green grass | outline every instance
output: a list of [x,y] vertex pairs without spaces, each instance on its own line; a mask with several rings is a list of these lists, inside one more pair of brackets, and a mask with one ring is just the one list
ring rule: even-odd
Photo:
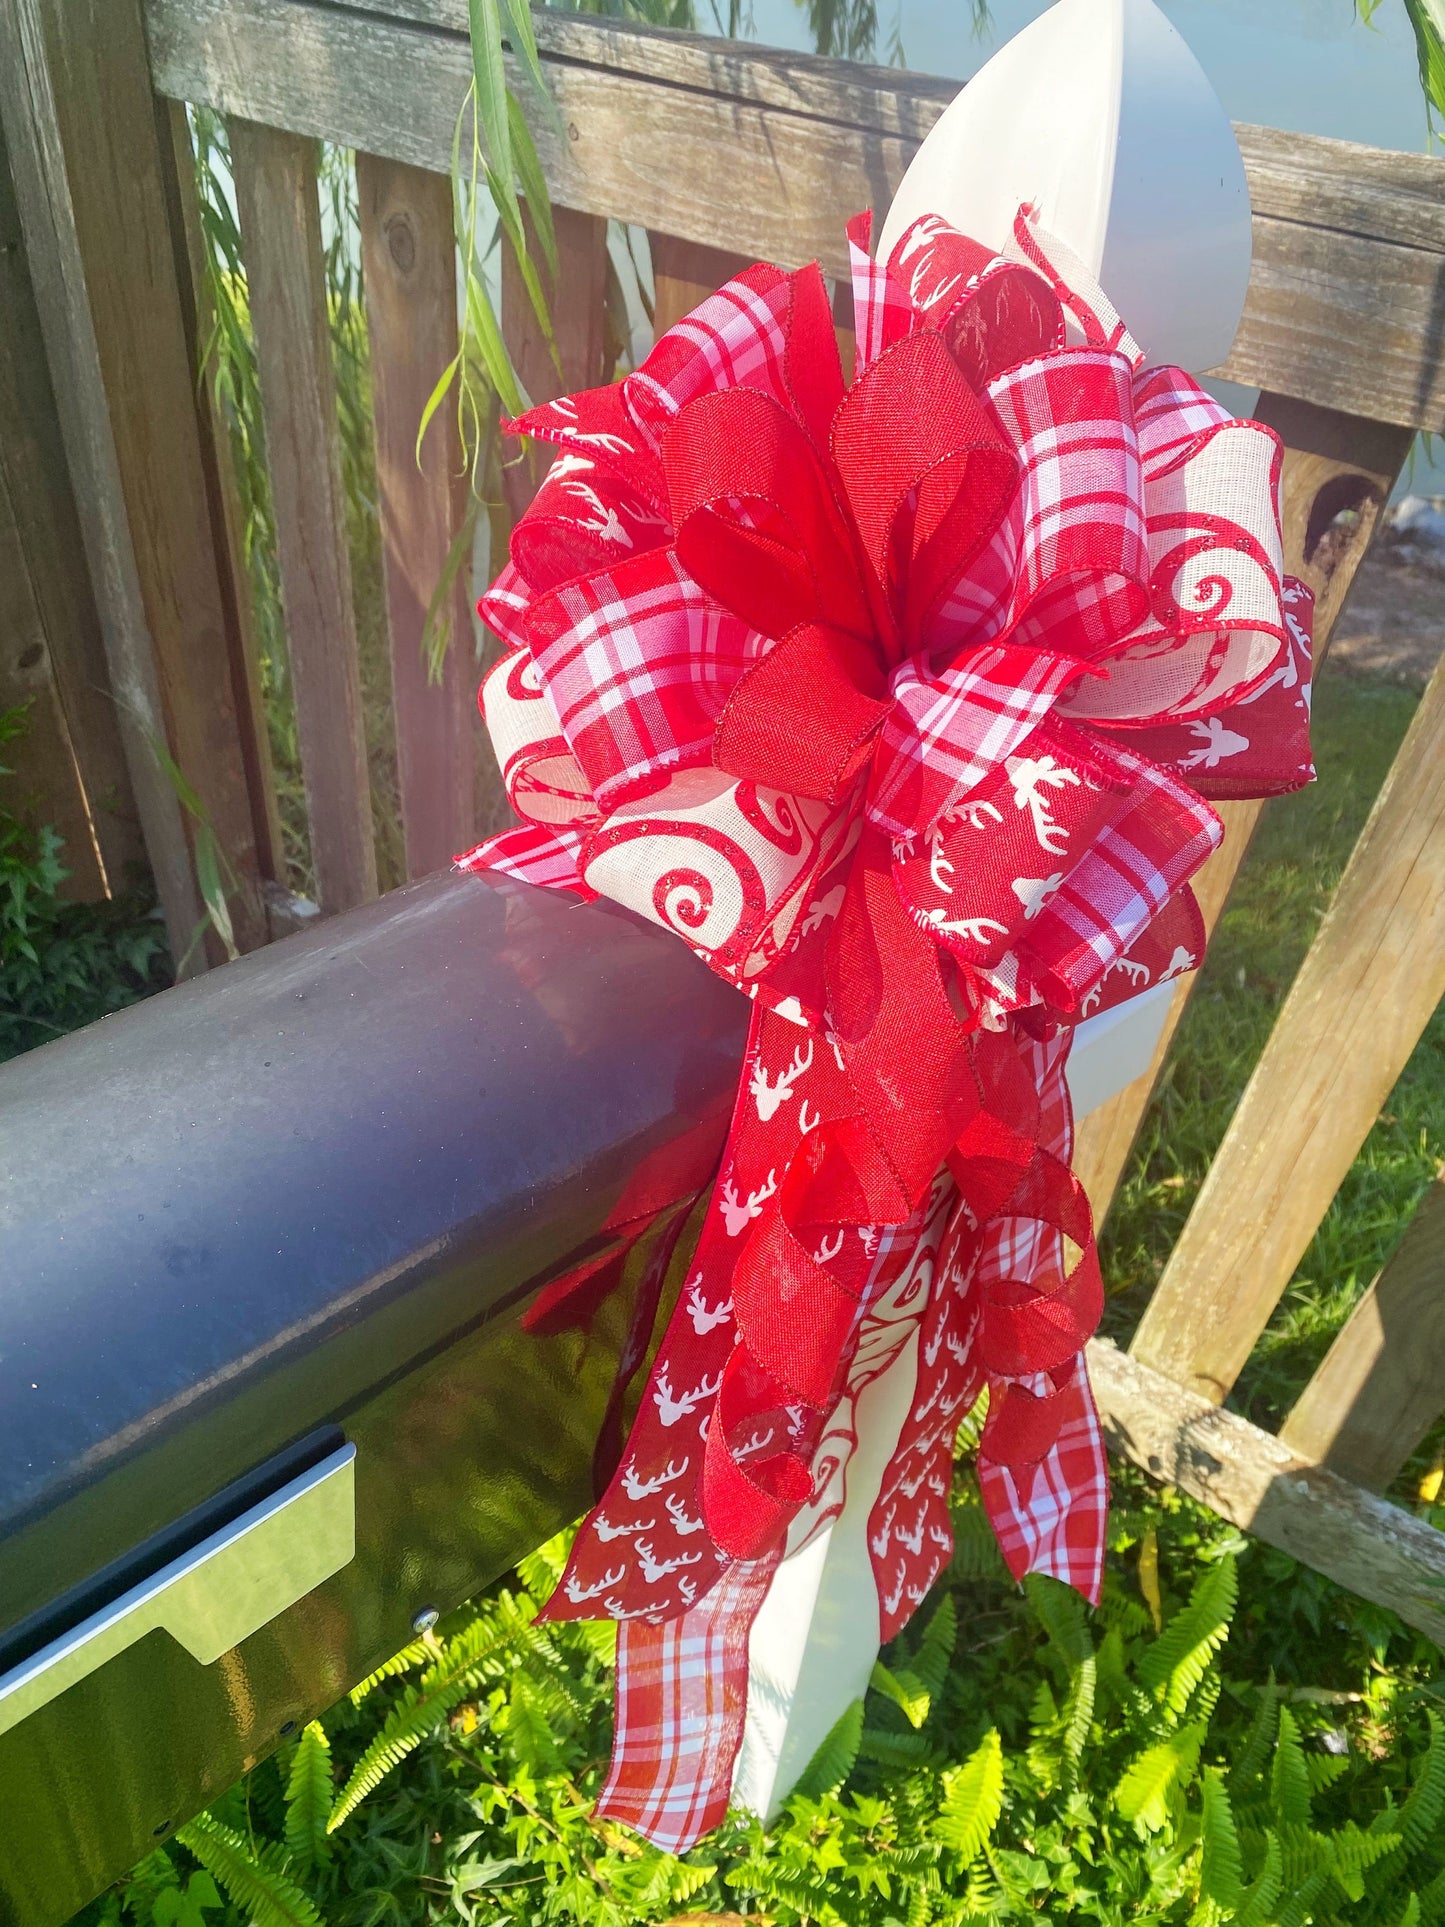
[[[1223,915],[1100,1243],[1111,1300],[1104,1328],[1121,1337],[1131,1331],[1172,1248],[1415,708],[1413,693],[1326,670],[1317,688],[1313,723],[1319,783],[1270,805]],[[1328,1212],[1229,1403],[1261,1424],[1276,1425],[1314,1369],[1354,1303],[1394,1248],[1421,1194],[1445,1160],[1445,1013],[1436,1013]]]

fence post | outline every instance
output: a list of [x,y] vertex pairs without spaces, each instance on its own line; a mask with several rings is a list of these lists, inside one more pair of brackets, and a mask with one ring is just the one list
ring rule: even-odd
[[0,104],[65,444],[102,623],[110,680],[136,802],[173,949],[192,969],[205,967],[205,949],[194,941],[204,910],[192,852],[196,829],[155,752],[165,745],[196,797],[235,880],[229,908],[237,943],[244,949],[267,939],[254,808],[240,743],[222,572],[227,564],[210,517],[196,405],[197,372],[191,360],[166,199],[163,158],[138,0],[14,0],[0,11]]

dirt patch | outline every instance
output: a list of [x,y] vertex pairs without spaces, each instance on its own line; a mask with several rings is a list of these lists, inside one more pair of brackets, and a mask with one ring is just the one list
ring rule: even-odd
[[1332,666],[1362,677],[1395,683],[1420,692],[1445,651],[1445,573],[1407,558],[1400,548],[1382,543],[1371,551],[1358,571],[1335,631],[1328,658]]

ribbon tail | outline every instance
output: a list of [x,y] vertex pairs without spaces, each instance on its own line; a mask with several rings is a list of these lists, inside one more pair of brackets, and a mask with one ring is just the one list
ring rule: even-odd
[[658,1625],[631,1619],[619,1626],[615,1694],[616,1721],[609,1773],[595,1810],[598,1816],[623,1822],[663,1851],[682,1854],[724,1820],[747,1709],[750,1634],[781,1557],[778,1550],[762,1559],[732,1565],[705,1599],[686,1613]]

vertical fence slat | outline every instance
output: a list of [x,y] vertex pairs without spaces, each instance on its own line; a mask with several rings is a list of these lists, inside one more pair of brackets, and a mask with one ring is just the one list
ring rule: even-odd
[[1445,989],[1445,669],[1433,676],[1338,887],[1135,1337],[1133,1352],[1144,1362],[1217,1401],[1228,1393]]
[[753,263],[754,257],[717,249],[659,232],[648,231],[654,278],[654,334],[662,335],[727,280]]
[[[251,797],[261,875],[273,888],[286,882],[279,809],[265,708],[251,585],[244,550],[243,514],[225,424],[215,403],[209,378],[204,378],[198,397],[201,450],[218,549],[219,579],[226,610],[232,681],[240,747]],[[177,275],[181,289],[191,365],[200,370],[215,321],[206,283],[205,242],[186,110],[177,102],[156,102],[163,141],[169,145],[166,185],[173,202],[171,226],[177,245]]]
[[432,679],[422,648],[426,614],[466,510],[455,409],[448,402],[434,413],[418,458],[416,430],[435,382],[457,353],[457,273],[451,183],[446,177],[360,153],[356,155],[364,284],[371,355],[378,495],[387,597],[400,796],[408,877],[433,873],[474,840],[474,678],[468,566],[458,569],[446,604],[451,636],[438,681]]
[[1437,1179],[1422,1199],[1395,1252],[1357,1306],[1281,1428],[1280,1440],[1305,1457],[1313,1459],[1370,1490],[1383,1491],[1408,1460],[1445,1406],[1445,1179]]
[[[1307,581],[1315,593],[1315,663],[1322,660],[1342,606],[1414,438],[1408,430],[1349,416],[1268,392],[1261,394],[1254,416],[1275,429],[1286,445],[1282,483],[1285,568]],[[1125,1168],[1172,1038],[1198,978],[1193,972],[1177,983],[1162,1038],[1147,1073],[1080,1122],[1074,1163],[1099,1220],[1103,1219]],[[1194,882],[1207,930],[1214,930],[1264,807],[1255,801],[1220,805],[1226,828],[1225,842]],[[1353,509],[1358,517],[1352,526],[1329,529],[1339,509]]]
[[255,830],[231,689],[226,621],[199,441],[195,368],[189,355],[163,179],[162,159],[138,0],[17,0],[0,10],[0,101],[65,444],[104,636],[110,683],[147,850],[176,954],[201,969],[207,952],[194,941],[202,912],[185,812],[154,751],[164,742],[194,789],[239,887],[231,900],[232,927],[242,948],[266,938]]
[[85,569],[76,567],[82,544],[3,136],[0,135],[0,411],[0,710],[28,702],[26,731],[2,752],[20,795],[35,798],[37,811],[64,835],[69,893],[86,900],[124,888],[128,866],[143,855],[114,703],[110,700],[99,618]]
[[240,120],[231,120],[230,145],[257,353],[268,464],[274,497],[281,592],[319,903],[325,913],[349,908],[375,895],[377,886],[355,625],[320,226],[316,141]]
[[[553,211],[558,261],[556,283],[549,285],[544,266],[539,268],[549,296],[550,314],[561,371],[560,377],[544,332],[539,325],[509,248],[503,251],[501,326],[513,364],[527,397],[534,405],[566,393],[599,385],[606,375],[607,222],[603,218],[556,206]],[[514,519],[526,509],[541,482],[551,458],[550,451],[535,447],[530,459],[520,459],[514,442],[504,450],[507,504]],[[541,264],[541,250],[533,242],[533,257]]]

